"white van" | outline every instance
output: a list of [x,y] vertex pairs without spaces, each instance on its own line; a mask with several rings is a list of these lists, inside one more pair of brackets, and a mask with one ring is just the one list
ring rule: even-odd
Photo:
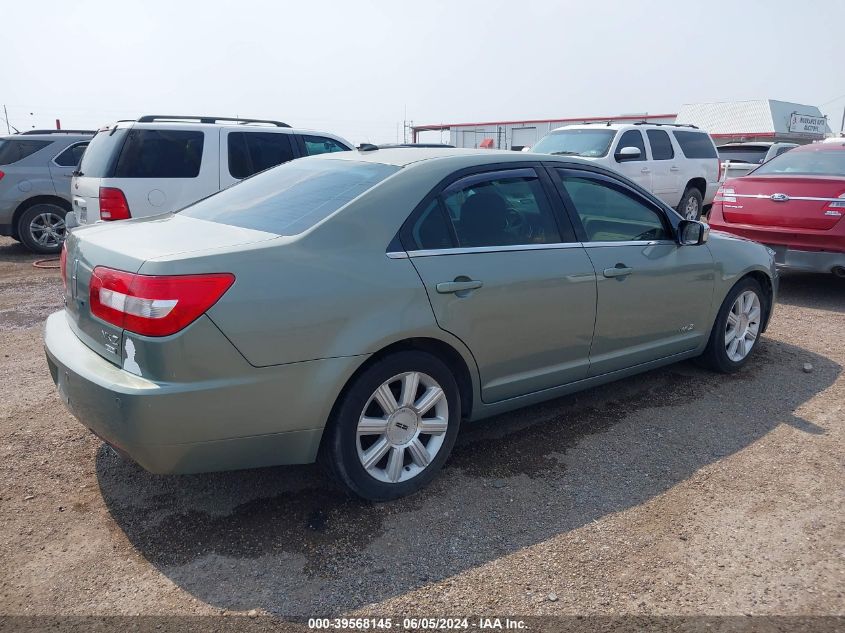
[[353,149],[349,142],[333,134],[295,129],[279,121],[209,117],[147,115],[133,121],[121,121],[100,129],[91,141],[71,182],[72,203],[76,225],[149,216],[175,211],[258,172],[302,156]]
[[710,205],[719,186],[721,166],[713,140],[707,133],[691,125],[642,123],[627,124],[597,123],[572,125],[555,129],[538,141],[529,151],[537,153],[576,156],[615,170],[654,194],[687,219],[699,219],[705,206]]

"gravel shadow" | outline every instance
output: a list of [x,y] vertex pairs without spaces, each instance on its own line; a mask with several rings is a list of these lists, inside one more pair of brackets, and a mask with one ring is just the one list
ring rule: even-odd
[[[154,476],[102,447],[97,456],[97,473],[101,491],[115,524],[146,559],[173,582],[205,602],[229,610],[263,609],[287,617],[336,614],[405,593],[420,585],[445,578],[645,502],[686,479],[701,468],[744,449],[783,423],[809,434],[825,430],[792,414],[797,407],[834,383],[842,368],[834,362],[800,348],[766,338],[745,370],[733,376],[716,375],[685,362],[466,427],[446,468],[429,488],[412,497],[389,504],[370,504],[345,496],[313,466],[274,468],[190,476]],[[813,373],[801,372],[804,361],[813,363]]]
[[816,274],[788,273],[781,275],[779,290],[778,303],[801,307],[826,310],[843,313],[845,309],[845,279],[838,278],[831,274]]

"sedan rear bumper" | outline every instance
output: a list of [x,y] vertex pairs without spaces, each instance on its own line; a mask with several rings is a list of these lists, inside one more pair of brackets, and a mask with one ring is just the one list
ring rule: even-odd
[[768,247],[775,251],[775,263],[781,269],[788,271],[820,273],[830,273],[836,268],[845,268],[845,253],[840,253],[825,251],[806,251],[794,249],[781,245],[769,244]]
[[249,377],[237,376],[224,385],[220,380],[186,383],[155,382],[122,370],[84,345],[69,326],[64,311],[48,317],[45,330],[45,350],[51,374],[64,404],[78,420],[100,438],[153,473],[166,474],[206,472],[275,465],[309,463],[315,460],[326,419],[333,403],[325,401],[325,393],[339,393],[333,382],[344,383],[361,362],[359,357],[313,361],[253,370]]

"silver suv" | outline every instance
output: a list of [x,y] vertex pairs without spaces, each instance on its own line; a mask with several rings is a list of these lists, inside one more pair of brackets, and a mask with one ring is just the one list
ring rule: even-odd
[[65,216],[71,209],[71,178],[94,132],[75,130],[35,130],[13,135],[0,137],[0,235],[13,237],[34,252],[47,254],[59,252],[66,231]]

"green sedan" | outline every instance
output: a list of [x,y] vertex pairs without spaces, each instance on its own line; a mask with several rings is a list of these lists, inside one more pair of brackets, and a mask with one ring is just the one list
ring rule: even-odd
[[320,461],[352,492],[371,500],[389,500],[415,492],[435,477],[452,450],[460,424],[557,397],[684,359],[697,358],[718,371],[733,372],[746,364],[772,314],[778,279],[771,251],[760,244],[713,232],[702,222],[685,220],[649,193],[618,174],[573,158],[491,151],[407,148],[369,148],[305,158],[269,170],[173,214],[90,226],[71,231],[61,256],[66,308],[48,317],[44,343],[52,376],[67,407],[89,430],[154,473],[190,473]]

